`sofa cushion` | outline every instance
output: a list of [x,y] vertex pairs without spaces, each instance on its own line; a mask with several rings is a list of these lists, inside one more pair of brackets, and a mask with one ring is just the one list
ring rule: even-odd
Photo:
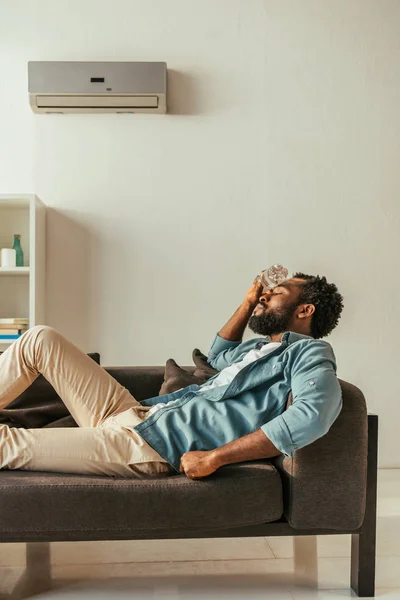
[[193,384],[197,384],[200,385],[206,381],[207,381],[208,377],[198,377],[182,368],[176,363],[174,359],[169,359],[166,363],[164,375],[164,381],[160,389],[159,394],[160,395],[168,394]]
[[190,385],[195,384],[201,385],[213,376],[219,372],[210,366],[207,361],[207,357],[197,348],[192,351],[192,358],[195,365],[194,372],[193,369],[187,370],[179,366],[174,359],[169,359],[166,363],[164,375],[164,381],[160,389],[159,395],[168,394]]
[[174,537],[174,532],[218,529],[245,526],[278,520],[283,514],[281,480],[276,469],[267,461],[253,461],[223,467],[205,480],[192,480],[181,474],[161,478],[131,479],[24,471],[1,471],[0,476],[0,493],[2,509],[0,513],[1,542],[24,541],[45,541],[153,538],[159,533],[161,537]]
[[207,356],[202,353],[199,349],[195,348],[192,353],[192,359],[195,365],[194,376],[205,378],[206,380],[212,377],[219,372],[219,371],[210,366],[207,361]]

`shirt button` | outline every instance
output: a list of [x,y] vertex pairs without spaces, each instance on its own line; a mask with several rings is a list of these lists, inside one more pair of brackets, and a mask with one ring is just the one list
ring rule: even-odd
[[273,368],[274,371],[276,369],[276,365],[274,365]]
[[310,386],[315,385],[315,381],[310,381],[309,384]]

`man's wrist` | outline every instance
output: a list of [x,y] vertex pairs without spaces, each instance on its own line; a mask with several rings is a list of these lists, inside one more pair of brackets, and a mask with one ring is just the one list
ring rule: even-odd
[[213,467],[216,469],[220,468],[224,464],[222,460],[221,459],[221,453],[220,453],[218,448],[216,449],[211,451],[210,456],[210,461]]
[[245,300],[242,304],[241,307],[243,313],[247,315],[245,316],[249,319],[258,303],[256,302],[257,303],[250,302]]

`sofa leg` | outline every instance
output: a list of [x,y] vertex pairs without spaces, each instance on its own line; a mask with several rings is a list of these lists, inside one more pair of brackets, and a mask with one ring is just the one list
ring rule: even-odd
[[358,596],[363,597],[374,597],[375,593],[375,542],[363,534],[353,534],[351,546],[351,587]]
[[51,572],[51,554],[50,543],[40,542],[42,543],[35,543],[31,542],[26,544],[26,560],[27,574],[31,584],[39,588],[43,591],[51,588],[52,575]]
[[376,536],[377,483],[377,455],[378,433],[378,417],[375,415],[368,415],[368,455],[367,478],[366,509],[361,533],[357,534],[352,534],[351,555],[351,586],[357,595],[363,597],[374,597],[375,591]]
[[50,543],[43,542],[39,543],[30,542],[26,544],[26,570],[14,589],[11,597],[20,600],[50,590],[52,586]]

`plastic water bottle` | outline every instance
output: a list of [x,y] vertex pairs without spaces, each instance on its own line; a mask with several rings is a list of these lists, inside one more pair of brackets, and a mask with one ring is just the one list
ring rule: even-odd
[[284,267],[279,264],[277,265],[273,265],[268,269],[263,270],[257,278],[258,282],[262,283],[264,291],[269,289],[273,286],[277,285],[281,283],[286,279],[288,274],[288,270]]

